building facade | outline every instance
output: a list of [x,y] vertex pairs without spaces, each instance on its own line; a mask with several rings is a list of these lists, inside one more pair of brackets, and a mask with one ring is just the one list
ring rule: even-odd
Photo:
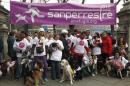
[[122,9],[121,9],[117,15],[119,19],[119,29],[117,33],[119,38],[119,36],[124,36],[127,42],[129,47],[128,48],[128,52],[130,57],[130,1],[126,1],[128,2],[124,2],[126,3],[124,4]]

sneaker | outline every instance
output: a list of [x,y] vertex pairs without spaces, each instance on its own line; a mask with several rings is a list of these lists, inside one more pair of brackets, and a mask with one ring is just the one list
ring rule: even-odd
[[43,80],[46,82],[48,82],[48,79],[46,78]]
[[95,76],[95,74],[92,74],[92,76]]

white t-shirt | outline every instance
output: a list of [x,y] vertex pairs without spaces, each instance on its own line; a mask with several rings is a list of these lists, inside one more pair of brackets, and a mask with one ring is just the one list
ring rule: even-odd
[[[19,41],[15,41],[13,47],[15,49],[22,50],[23,53],[27,48],[27,47],[31,47],[31,43],[29,43],[27,39],[24,38],[23,40]],[[22,53],[17,52],[16,55],[18,57],[22,57]]]
[[118,59],[122,64],[124,68],[125,68],[125,67],[128,62],[128,60],[123,57],[121,57]]
[[52,44],[54,41],[54,39],[52,38],[51,39],[47,39],[49,40],[46,42],[46,44],[49,48],[50,44]]
[[[52,52],[50,59],[50,60],[57,61],[61,61],[62,57],[62,50],[58,49],[56,49],[56,50]],[[61,48],[64,49],[64,47],[62,41],[58,40],[54,40],[55,43],[58,43]]]
[[74,51],[77,53],[84,54],[85,52],[85,47],[88,47],[88,41],[85,39],[81,40],[83,39],[77,38],[75,47]]
[[[93,55],[100,55],[101,53],[101,47],[97,46],[96,43],[97,43],[95,39],[92,40],[92,45],[94,46],[92,50]],[[102,43],[102,42],[101,38],[99,38],[97,39],[98,43]]]
[[[41,37],[40,41],[38,38],[39,37],[35,37],[33,40],[33,44],[37,45],[36,46],[34,50],[34,56],[42,56],[46,55],[46,52],[45,47],[46,41],[44,37]],[[45,50],[41,53],[39,55],[36,51],[36,47],[42,46],[38,43],[43,43],[43,50]]]
[[77,38],[72,35],[71,36],[66,38],[68,45],[70,48],[72,45],[73,42],[75,45],[76,41]]

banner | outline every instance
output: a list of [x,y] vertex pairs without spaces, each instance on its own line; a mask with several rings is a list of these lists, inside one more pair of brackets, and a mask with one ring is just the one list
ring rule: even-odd
[[83,4],[85,5],[80,4],[62,3],[51,3],[47,4],[41,3],[29,3],[19,2],[11,1],[11,7],[10,18],[10,22],[13,24],[49,24],[49,25],[53,24],[70,25],[75,25],[79,24],[84,25],[112,25],[116,24],[116,5],[114,4]]

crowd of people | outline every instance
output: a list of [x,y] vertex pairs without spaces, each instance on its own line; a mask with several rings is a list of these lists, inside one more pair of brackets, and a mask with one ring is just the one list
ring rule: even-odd
[[[9,33],[7,42],[8,44],[8,56],[10,57],[11,61],[15,61],[16,63],[15,69],[15,73],[14,75],[16,79],[20,79],[22,77],[24,69],[22,65],[20,64],[23,62],[23,58],[26,58],[33,59],[32,64],[32,70],[34,65],[37,61],[41,61],[42,65],[43,72],[42,77],[43,80],[48,81],[48,67],[51,67],[51,79],[53,80],[62,78],[59,76],[62,72],[60,65],[61,60],[64,59],[68,60],[69,64],[71,65],[72,69],[76,71],[74,79],[77,80],[82,80],[83,76],[83,74],[85,74],[84,70],[89,72],[90,75],[94,76],[99,73],[102,73],[103,70],[109,70],[108,65],[109,64],[114,69],[122,71],[123,70],[127,71],[127,69],[129,69],[130,64],[128,60],[127,49],[128,49],[128,45],[124,38],[120,37],[119,39],[115,39],[107,32],[99,33],[97,32],[92,35],[91,35],[89,30],[80,32],[81,31],[76,30],[72,32],[66,30],[62,30],[60,34],[53,34],[49,32],[45,32],[43,28],[40,28],[39,31],[32,35],[29,35],[27,32],[23,31],[15,32],[17,31],[12,31]],[[89,69],[85,68],[89,62],[89,66],[93,66]],[[2,59],[0,62],[2,63]],[[97,65],[95,66],[92,65]]]

